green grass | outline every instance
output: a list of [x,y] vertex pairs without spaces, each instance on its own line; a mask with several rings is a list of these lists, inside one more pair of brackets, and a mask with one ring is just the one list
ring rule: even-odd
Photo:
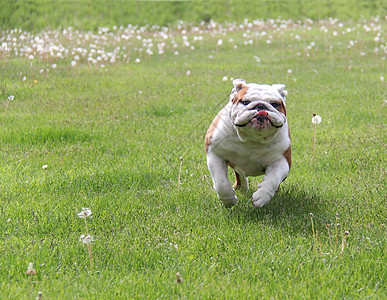
[[[16,56],[13,50],[4,54],[0,67],[0,108],[4,111],[10,95],[14,95],[0,129],[0,294],[3,299],[29,299],[41,291],[46,299],[174,298],[277,299],[292,298],[331,299],[386,298],[386,257],[385,144],[386,128],[385,84],[380,77],[386,78],[384,49],[374,39],[379,30],[365,31],[363,24],[386,25],[384,20],[360,20],[324,25],[330,31],[325,34],[318,23],[277,31],[269,26],[264,37],[252,37],[254,45],[244,45],[246,28],[224,34],[203,32],[203,41],[194,43],[192,38],[198,34],[171,28],[173,37],[179,45],[176,56],[168,38],[165,54],[149,56],[137,49],[143,44],[135,38],[115,42],[107,35],[105,49],[126,46],[129,62],[121,56],[115,63],[89,63],[84,56],[72,67],[76,38],[69,40],[59,31],[57,40],[70,49],[63,59],[43,56],[34,51],[34,58]],[[259,178],[251,180],[249,193],[237,192],[240,202],[232,209],[224,208],[204,178],[210,179],[205,160],[204,135],[212,119],[226,102],[232,86],[231,77],[259,83],[286,83],[288,93],[287,108],[292,137],[293,169],[279,192],[267,207],[255,209],[249,200]],[[94,217],[87,220],[90,233],[96,240],[92,243],[93,267],[89,266],[87,248],[78,239],[85,232],[85,222],[76,215],[83,207],[91,207]],[[312,154],[313,130],[311,120],[313,112],[322,116],[322,123],[318,125],[315,159]],[[29,262],[33,262],[37,274],[30,277],[25,273]],[[194,51],[184,47],[181,43],[184,34],[195,47]],[[180,188],[177,183],[181,156],[183,160]],[[177,271],[184,277],[181,285],[175,281]],[[81,45],[90,52],[90,42],[81,41]],[[349,232],[343,252],[342,243],[345,231]],[[152,32],[145,31],[143,37],[155,39]],[[217,39],[223,39],[223,45],[217,49]],[[356,42],[354,47],[348,47],[351,40]],[[133,63],[138,56],[142,63]],[[342,34],[348,27],[354,30]]]
[[197,22],[214,20],[218,22],[242,22],[246,19],[265,19],[269,18],[302,19],[306,18],[321,19],[330,17],[344,19],[358,19],[362,17],[368,18],[376,15],[385,16],[387,7],[384,0],[326,0],[322,1],[312,0],[262,0],[258,1],[250,0],[239,1],[235,0],[183,1],[147,1],[139,0],[135,1],[105,0],[80,0],[76,1],[56,0],[3,0],[0,5],[0,29],[21,28],[29,30],[40,30],[48,27],[55,29],[61,26],[65,27],[70,25],[82,30],[96,30],[100,27],[110,27],[130,24],[167,26],[176,23],[176,20],[183,20],[189,22]]

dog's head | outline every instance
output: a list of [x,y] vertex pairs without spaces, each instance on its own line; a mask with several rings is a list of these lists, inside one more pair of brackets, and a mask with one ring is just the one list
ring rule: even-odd
[[271,135],[283,127],[287,120],[285,102],[287,93],[283,84],[266,85],[264,84],[247,83],[242,79],[237,79],[233,81],[234,87],[230,95],[231,106],[230,117],[241,139],[255,139],[259,137],[266,137]]

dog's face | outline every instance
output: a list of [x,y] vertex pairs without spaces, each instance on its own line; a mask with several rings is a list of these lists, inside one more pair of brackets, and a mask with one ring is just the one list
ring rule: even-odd
[[285,97],[287,93],[284,89],[285,86],[281,84],[269,85],[260,85],[252,83],[247,84],[243,79],[237,79],[233,81],[234,87],[230,95],[231,107],[230,116],[234,126],[236,129],[241,140],[255,140],[275,134],[286,122],[286,118]]

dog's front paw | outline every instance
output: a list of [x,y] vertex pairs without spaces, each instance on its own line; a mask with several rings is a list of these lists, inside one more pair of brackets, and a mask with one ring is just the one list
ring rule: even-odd
[[272,198],[274,196],[262,189],[258,189],[253,195],[252,198],[252,202],[255,207],[258,208],[262,207],[268,204]]
[[219,198],[225,207],[230,208],[236,204],[238,200],[236,196],[231,196],[227,197],[219,197]]

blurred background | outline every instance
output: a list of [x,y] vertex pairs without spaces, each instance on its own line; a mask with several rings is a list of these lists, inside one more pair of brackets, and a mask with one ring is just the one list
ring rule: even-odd
[[378,15],[382,17],[386,14],[387,1],[383,0],[268,0],[259,1],[253,0],[237,1],[233,0],[217,1],[134,1],[100,0],[64,1],[52,0],[38,0],[34,1],[22,0],[2,0],[0,6],[0,29],[20,28],[31,31],[40,30],[44,28],[50,28],[55,29],[61,26],[71,26],[78,29],[89,30],[95,30],[101,27],[106,27],[132,24],[141,25],[156,25],[164,26],[174,23],[178,20],[182,20],[186,22],[196,22],[213,20],[219,22],[240,22],[246,19],[290,18],[294,20],[301,19],[308,17],[313,19],[338,18],[343,20],[365,18]]

